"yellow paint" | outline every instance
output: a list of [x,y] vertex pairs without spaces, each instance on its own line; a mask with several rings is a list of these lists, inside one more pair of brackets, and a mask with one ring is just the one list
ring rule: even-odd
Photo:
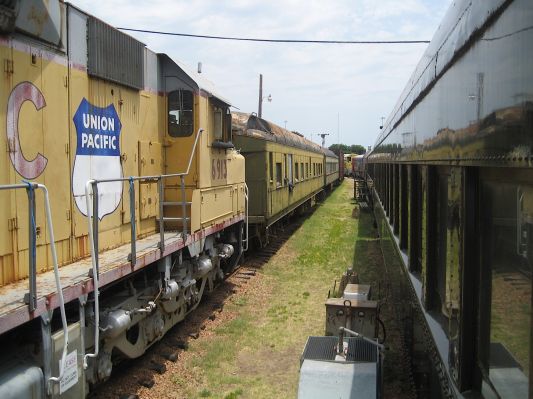
[[[89,255],[87,218],[79,211],[72,195],[72,171],[76,152],[77,134],[72,118],[84,97],[93,105],[104,108],[113,103],[122,124],[120,141],[122,176],[154,175],[180,173],[186,170],[192,146],[199,127],[204,129],[192,161],[190,173],[186,178],[186,200],[194,203],[186,209],[192,220],[187,224],[196,231],[244,213],[244,158],[233,149],[220,149],[212,146],[214,124],[212,99],[195,94],[194,131],[191,136],[174,138],[167,135],[167,95],[139,91],[100,79],[91,77],[84,71],[67,67],[66,55],[60,64],[41,57],[38,51],[33,63],[31,54],[1,44],[0,57],[3,63],[13,61],[14,73],[4,73],[0,93],[0,184],[19,183],[22,178],[14,169],[10,161],[5,131],[7,100],[13,88],[21,82],[29,81],[37,87],[45,98],[46,106],[38,111],[29,100],[22,105],[18,124],[21,147],[26,158],[32,160],[39,152],[48,159],[46,170],[33,181],[45,184],[49,188],[59,265],[65,265]],[[0,287],[28,276],[28,208],[25,190],[0,192],[0,220],[2,231],[0,238]],[[129,182],[124,182],[121,203],[113,213],[105,216],[99,223],[99,250],[103,251],[130,243],[130,215]],[[135,184],[137,234],[139,238],[158,233],[159,199],[157,184]],[[40,272],[52,269],[48,235],[46,229],[42,194],[38,192],[35,222],[41,232],[37,239],[37,267]],[[176,178],[165,179],[164,201],[181,201],[180,181]],[[181,206],[165,210],[165,216],[181,216]],[[212,165],[224,165],[224,175],[212,175]]]

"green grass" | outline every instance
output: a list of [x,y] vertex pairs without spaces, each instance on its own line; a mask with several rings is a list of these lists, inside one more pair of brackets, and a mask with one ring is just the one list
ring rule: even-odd
[[190,347],[200,354],[185,366],[197,369],[203,390],[186,388],[187,397],[237,398],[290,398],[296,396],[299,373],[299,357],[309,335],[322,335],[324,331],[324,302],[335,279],[339,279],[343,271],[354,263],[354,245],[360,228],[366,240],[373,238],[371,221],[361,224],[359,218],[352,217],[352,211],[355,206],[351,198],[353,192],[350,182],[346,181],[330,195],[302,225],[271,260],[259,271],[265,295],[245,297],[241,295],[229,301],[225,308],[238,315],[235,319],[222,325],[215,331],[216,337],[206,342],[195,341]]

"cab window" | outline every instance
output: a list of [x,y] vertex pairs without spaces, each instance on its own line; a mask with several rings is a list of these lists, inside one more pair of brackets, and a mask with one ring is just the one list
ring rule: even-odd
[[168,93],[168,134],[173,137],[185,137],[190,136],[193,132],[194,119],[193,110],[194,101],[192,91],[180,89]]
[[214,114],[214,135],[215,139],[220,140],[224,139],[223,138],[223,112],[221,108],[215,107]]

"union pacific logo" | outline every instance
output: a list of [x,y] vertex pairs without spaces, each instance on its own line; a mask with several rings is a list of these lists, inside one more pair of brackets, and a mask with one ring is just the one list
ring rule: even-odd
[[[76,205],[82,214],[87,215],[87,208],[85,192],[85,186],[88,181],[94,179],[98,180],[123,178],[122,169],[120,158],[120,135],[122,126],[114,105],[111,104],[104,108],[90,104],[88,100],[84,98],[81,102],[73,118],[77,136],[77,145],[73,169],[72,188]],[[121,201],[123,184],[119,181],[102,183],[98,185],[98,216],[101,220],[105,215],[112,213],[117,208]]]

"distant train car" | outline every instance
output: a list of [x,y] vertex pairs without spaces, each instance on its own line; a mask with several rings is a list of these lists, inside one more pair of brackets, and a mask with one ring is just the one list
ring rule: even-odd
[[0,95],[0,164],[0,355],[0,397],[79,398],[88,394],[88,388],[110,377],[115,362],[140,356],[175,324],[196,308],[203,295],[234,266],[242,251],[246,201],[244,159],[230,144],[231,126],[228,101],[207,82],[163,54],[153,53],[142,43],[69,4],[59,0],[4,1],[0,7],[0,57],[4,66]]
[[324,153],[324,161],[323,170],[325,171],[324,176],[324,187],[327,192],[332,191],[334,185],[338,184],[340,180],[339,169],[340,162],[339,161],[339,157],[332,151],[326,148],[322,148],[322,152]]
[[[338,172],[332,162],[338,163],[336,156],[328,150],[326,158],[323,148],[301,136],[251,114],[233,112],[233,142],[246,160],[246,181],[250,191],[249,208],[249,222],[254,230],[250,233],[265,243],[268,239],[268,230],[273,224],[298,208],[310,206],[315,199],[334,179],[333,175]],[[330,173],[326,173],[326,168],[330,168]]]
[[454,1],[389,117],[368,158],[368,171],[374,188],[376,213],[384,245],[396,248],[408,279],[394,284],[406,287],[406,306],[417,311],[409,318],[419,325],[408,332],[414,377],[422,398],[533,398],[533,314],[532,310],[533,234],[533,6],[532,0],[496,1],[459,0]]
[[365,156],[364,154],[362,155],[356,155],[352,157],[352,175],[356,178],[364,178],[365,176]]
[[357,154],[344,154],[344,176],[347,177],[351,177],[353,176],[352,161],[352,157],[356,155]]
[[343,152],[339,149],[339,181],[341,181],[344,179],[345,175],[345,169],[344,156]]

